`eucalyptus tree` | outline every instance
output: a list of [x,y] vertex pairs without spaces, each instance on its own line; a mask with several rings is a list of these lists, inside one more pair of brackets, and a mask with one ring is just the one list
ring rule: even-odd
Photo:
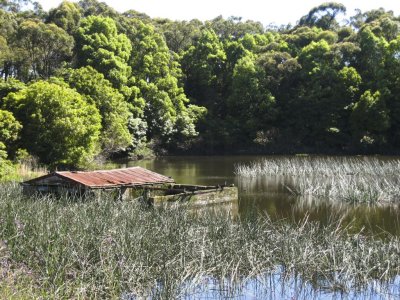
[[81,18],[82,13],[81,9],[77,3],[66,1],[62,1],[58,7],[50,10],[47,18],[47,22],[56,24],[59,27],[65,30],[68,34],[73,35],[76,31],[78,29]]
[[0,35],[0,64],[2,67],[9,56],[10,55],[10,51],[9,47],[7,43],[7,41],[4,37]]
[[214,31],[221,40],[237,40],[241,38],[247,34],[264,34],[264,27],[261,22],[257,22],[250,20],[243,22],[241,17],[234,16],[224,19],[221,15],[209,21],[205,21],[205,27],[210,29]]
[[6,78],[11,77],[16,75],[16,61],[21,61],[24,59],[18,54],[20,54],[15,45],[15,33],[17,29],[18,25],[17,17],[15,13],[10,12],[0,9],[0,60],[0,74],[2,78]]
[[356,14],[350,18],[350,25],[357,30],[359,30],[366,25],[368,25],[375,28],[374,33],[378,35],[381,34],[385,35],[385,38],[392,39],[396,37],[399,32],[399,24],[400,18],[394,15],[393,11],[387,11],[382,8],[378,8],[380,9],[375,9],[364,12],[358,9]]
[[0,9],[11,12],[16,13],[21,11],[27,6],[30,4],[33,4],[34,2],[30,0],[1,0],[0,3]]
[[335,2],[326,2],[310,10],[310,12],[299,20],[299,25],[302,26],[311,26],[309,27],[315,26],[324,29],[335,29],[339,27],[336,17],[340,14],[346,14],[346,7],[342,4]]
[[176,21],[166,20],[162,23],[158,22],[154,25],[159,27],[163,34],[168,47],[170,50],[176,53],[180,53],[185,50],[192,45],[195,39],[199,37],[201,28],[204,24],[198,20],[195,19],[190,21]]
[[16,44],[25,56],[28,63],[29,68],[27,71],[28,79],[43,78],[48,78],[53,75],[57,69],[61,67],[62,63],[67,60],[72,56],[72,50],[74,43],[74,39],[61,28],[54,24],[46,24],[40,21],[29,19],[22,22],[19,26],[16,33]]

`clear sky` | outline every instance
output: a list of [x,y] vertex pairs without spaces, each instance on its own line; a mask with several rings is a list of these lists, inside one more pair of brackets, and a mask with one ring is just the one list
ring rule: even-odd
[[[304,15],[312,8],[324,2],[329,2],[329,0],[250,0],[199,0],[195,1],[185,0],[127,0],[123,1],[119,0],[104,0],[108,5],[121,12],[131,9],[148,14],[151,17],[162,17],[177,20],[189,20],[195,18],[202,20],[208,20],[220,15],[226,18],[230,16],[241,16],[244,20],[249,19],[261,22],[266,25],[272,23],[279,25],[291,23],[293,24]],[[343,0],[338,2],[344,4],[347,8],[347,16],[353,15],[356,8],[360,8],[363,11],[382,7],[388,10],[393,10],[396,15],[400,15],[400,0]],[[58,6],[61,0],[39,0],[45,10]]]

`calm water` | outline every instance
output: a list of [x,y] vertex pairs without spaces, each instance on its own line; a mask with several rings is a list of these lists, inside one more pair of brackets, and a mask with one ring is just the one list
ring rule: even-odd
[[[285,186],[294,184],[293,178],[280,176],[272,176],[253,179],[245,179],[234,175],[235,165],[266,159],[266,156],[218,156],[184,157],[180,156],[159,158],[149,160],[126,162],[120,167],[133,166],[141,166],[173,178],[179,183],[204,185],[235,184],[239,190],[239,200],[238,205],[224,205],[219,209],[225,209],[229,208],[232,213],[245,217],[250,217],[255,213],[267,214],[274,219],[285,219],[289,222],[296,222],[306,218],[317,221],[323,224],[335,220],[343,220],[343,225],[352,224],[352,230],[377,235],[391,234],[400,236],[400,206],[394,207],[369,207],[365,205],[356,206],[306,197],[294,197]],[[371,282],[369,286],[361,290],[350,290],[346,293],[338,291],[326,290],[309,282],[303,282],[301,278],[294,276],[283,278],[280,271],[244,281],[238,290],[221,290],[218,281],[210,278],[204,278],[204,283],[199,285],[195,291],[191,290],[187,296],[183,296],[179,299],[297,299],[400,299],[400,276],[395,277],[391,282]],[[121,299],[134,299],[127,295]]]
[[234,183],[239,189],[239,203],[234,212],[242,217],[250,215],[255,211],[268,214],[271,218],[278,219],[284,218],[291,222],[296,222],[307,216],[310,220],[314,220],[325,223],[331,220],[343,219],[344,224],[352,223],[354,231],[361,231],[378,235],[391,234],[400,236],[400,207],[369,207],[365,205],[354,206],[342,203],[334,203],[308,197],[293,197],[285,186],[291,184],[291,177],[273,176],[251,179],[245,179],[235,176],[234,171],[235,165],[265,159],[267,156],[217,156],[166,157],[149,160],[135,161],[124,163],[120,166],[140,166],[171,177],[178,183],[206,185],[229,184]]
[[[182,285],[182,295],[175,299],[190,300],[217,300],[221,299],[250,300],[264,299],[277,300],[321,300],[338,299],[345,300],[355,299],[382,300],[393,300],[400,299],[400,276],[395,277],[389,282],[384,283],[374,280],[363,289],[359,290],[352,289],[347,292],[333,291],[329,289],[317,288],[310,282],[305,282],[298,276],[291,276],[287,277],[278,271],[276,273],[261,275],[254,279],[245,280],[238,286],[226,286],[221,290],[221,284],[218,280],[208,277],[203,278],[203,282],[196,287],[191,286],[190,282]],[[122,300],[153,299],[150,296],[138,297],[134,294],[128,293],[124,293],[120,296]]]

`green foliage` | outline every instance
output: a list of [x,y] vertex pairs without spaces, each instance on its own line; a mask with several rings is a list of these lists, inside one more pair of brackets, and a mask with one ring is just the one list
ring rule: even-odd
[[176,56],[172,56],[166,44],[161,35],[156,32],[152,26],[139,21],[133,23],[135,26],[135,31],[129,33],[128,35],[132,43],[132,54],[129,63],[133,71],[133,75],[136,80],[135,85],[139,90],[139,97],[145,100],[144,116],[149,130],[147,134],[150,139],[155,138],[160,139],[169,144],[174,143],[183,137],[189,138],[197,135],[194,122],[198,118],[188,111],[187,104],[189,102],[178,80],[181,75],[180,65],[176,60]]
[[298,59],[301,68],[295,74],[295,82],[296,88],[288,94],[284,94],[281,103],[284,118],[287,122],[285,128],[286,133],[297,143],[314,147],[323,147],[327,144],[331,147],[340,148],[347,144],[349,139],[348,108],[356,99],[361,81],[361,77],[353,67],[343,67],[344,63],[340,60],[342,54],[324,40],[316,42],[312,42],[301,50]]
[[329,29],[338,27],[338,24],[335,18],[339,13],[345,14],[347,8],[342,4],[334,2],[328,2],[320,5],[312,9],[307,15],[302,17],[299,22],[299,26],[315,26],[324,29]]
[[330,45],[324,40],[317,42],[312,42],[301,50],[299,57],[299,62],[303,67],[303,69],[307,70],[309,75],[317,73],[323,68],[328,65],[328,61],[330,52]]
[[[270,51],[262,54],[258,56],[257,61],[257,65],[262,68],[265,76],[264,78],[266,86],[276,95],[282,94],[285,90],[284,85],[293,83],[289,82],[292,77],[298,77],[298,72],[301,68],[297,58],[292,57],[289,53],[285,52],[277,51]],[[297,78],[293,79],[297,81]]]
[[82,20],[76,35],[77,61],[79,66],[83,66],[90,65],[105,76],[113,85],[115,88],[120,89],[127,84],[131,69],[127,63],[132,50],[131,45],[127,37],[123,34],[119,34],[114,19],[95,16],[90,16]]
[[384,95],[389,112],[390,116],[391,125],[389,133],[389,141],[397,147],[400,145],[400,103],[399,99],[400,91],[400,36],[398,36],[397,39],[391,41],[389,45],[387,55],[385,61],[385,70],[386,68],[385,76],[386,82],[385,93]]
[[15,13],[17,12],[21,12],[21,10],[25,8],[27,5],[32,4],[33,1],[31,0],[3,0],[1,1],[0,2],[0,9],[11,12]]
[[110,82],[104,78],[104,76],[91,67],[87,66],[79,69],[72,69],[66,70],[67,81],[71,87],[77,90],[81,95],[85,95],[88,102],[95,105],[99,111],[102,119],[102,127],[100,139],[102,153],[106,156],[114,152],[125,150],[133,141],[128,129],[128,122],[131,117],[128,105],[124,100],[123,95],[113,88]]
[[294,56],[299,54],[304,47],[309,45],[312,42],[317,42],[323,39],[325,31],[317,27],[311,27],[302,26],[304,27],[299,27],[295,29],[291,32],[283,36],[283,39],[290,45],[286,51],[290,53]]
[[338,31],[337,33],[339,41],[343,42],[343,41],[347,40],[353,36],[354,34],[354,32],[352,28],[350,27],[341,27]]
[[176,53],[186,50],[200,34],[200,28],[201,22],[195,20],[189,21],[169,21],[159,25],[162,31],[166,41],[168,48]]
[[66,165],[75,166],[82,165],[92,158],[98,152],[98,145],[99,133],[101,126],[101,120],[98,111],[95,106],[87,103],[76,91],[71,89],[64,84],[56,84],[43,81],[39,81],[30,85],[26,88],[18,92],[9,94],[5,99],[5,106],[13,112],[18,121],[22,123],[23,127],[21,134],[21,146],[38,157],[44,163],[54,165]]
[[109,17],[115,20],[119,18],[120,14],[113,9],[104,2],[101,2],[97,0],[82,0],[78,2],[78,4],[82,11],[82,13],[84,17],[92,16],[96,16]]
[[6,39],[2,36],[0,36],[0,65],[3,65],[9,55],[9,50],[10,52]]
[[70,34],[74,34],[76,31],[79,25],[81,17],[81,10],[76,3],[67,1],[63,1],[58,7],[49,11],[49,15],[47,21],[55,24],[59,27],[63,29]]
[[10,78],[6,80],[0,80],[0,106],[2,102],[2,99],[6,96],[11,92],[16,92],[24,88],[25,88],[25,84],[16,79],[12,78]]
[[219,96],[221,84],[221,77],[226,58],[226,54],[223,48],[223,45],[213,30],[203,30],[200,37],[197,42],[184,53],[182,59],[182,64],[183,70],[186,76],[185,90],[189,97],[193,97],[197,104],[204,105],[210,109],[214,110],[213,104]]
[[362,143],[372,144],[385,142],[385,136],[384,134],[389,127],[390,123],[388,113],[385,102],[380,92],[378,91],[373,94],[368,89],[361,97],[359,101],[354,105],[351,117],[351,126],[356,138]]
[[[150,17],[133,9],[122,14],[98,0],[83,0],[77,3],[65,1],[47,14],[31,1],[1,1],[0,15],[0,107],[10,110],[23,126],[22,133],[31,128],[39,130],[34,117],[19,119],[17,110],[11,110],[3,100],[10,93],[20,94],[27,84],[42,79],[60,87],[65,85],[64,80],[78,93],[81,100],[96,108],[101,116],[101,128],[97,143],[88,142],[90,157],[99,152],[105,157],[144,151],[150,147],[156,152],[196,149],[201,152],[262,151],[294,151],[307,152],[375,150],[357,143],[362,139],[364,144],[387,145],[388,151],[397,152],[400,145],[400,44],[400,18],[391,11],[377,9],[364,12],[357,11],[344,26],[337,19],[347,10],[342,4],[331,2],[320,4],[300,19],[296,26],[266,26],[254,21],[244,21],[239,17],[224,18],[220,16],[208,21],[175,21]],[[384,117],[379,117],[376,131],[369,125],[355,125],[354,119],[370,114],[384,103]],[[20,143],[18,139],[11,148],[6,144],[8,153],[13,159]],[[372,93],[367,91],[379,91],[379,97]]]
[[143,148],[147,140],[147,138],[148,126],[146,122],[140,118],[136,118],[132,117],[131,119],[130,117],[128,124],[128,128],[132,135],[132,152],[136,154],[136,152],[139,148]]
[[67,34],[64,30],[58,27],[54,24],[46,24],[33,20],[25,20],[19,25],[16,35],[17,40],[16,44],[21,48],[23,54],[27,61],[28,69],[25,71],[27,78],[34,78],[39,77],[44,78],[48,78],[54,74],[55,70],[61,66],[62,62],[72,55],[73,42],[73,38]]
[[17,19],[16,19],[14,14],[6,12],[6,11],[0,9],[0,35],[4,37],[5,38],[9,38],[14,32],[17,26]]
[[330,31],[326,30],[318,34],[317,39],[319,40],[323,40],[327,42],[327,43],[331,45],[337,42],[338,40],[338,35],[336,32],[332,31]]
[[14,142],[18,139],[19,135],[19,133],[22,127],[20,123],[15,119],[12,113],[7,111],[3,110],[0,109],[0,143],[4,146],[8,145],[10,143]]
[[12,167],[11,161],[7,160],[7,154],[6,147],[1,141],[0,143],[0,180],[1,180],[9,174]]
[[357,94],[359,90],[359,87],[362,82],[361,76],[360,76],[355,68],[351,67],[345,67],[339,71],[339,77],[343,85],[344,89],[348,94],[352,101],[353,100]]
[[360,52],[358,53],[357,62],[356,66],[362,77],[367,84],[366,88],[373,88],[378,89],[383,87],[385,80],[385,70],[384,65],[387,54],[388,46],[388,42],[382,37],[378,37],[373,33],[369,27],[364,27],[358,34],[359,41],[360,47]]
[[147,82],[154,82],[170,73],[177,72],[175,63],[172,58],[168,48],[165,42],[160,34],[156,33],[153,26],[145,24],[139,21],[136,21],[131,24],[135,30],[129,34],[129,38],[132,44],[132,53],[130,57],[129,64],[131,66],[133,75],[138,79],[144,80]]
[[232,138],[236,139],[236,143],[239,141],[246,142],[253,141],[256,137],[256,133],[263,130],[268,130],[272,123],[276,117],[275,99],[266,87],[263,80],[264,75],[261,69],[257,69],[254,60],[251,56],[245,56],[239,60],[235,67],[233,74],[232,93],[229,99],[228,104],[229,115],[231,119],[230,127],[233,132]]
[[384,37],[387,41],[394,39],[399,35],[400,29],[399,18],[394,16],[393,11],[386,11],[382,8],[374,9],[363,13],[358,9],[356,14],[350,18],[352,26],[358,30],[362,29],[364,27],[368,27],[372,30],[374,34],[380,37]]
[[237,40],[241,38],[247,34],[251,34],[253,35],[258,34],[262,34],[264,31],[262,23],[249,20],[242,22],[242,17],[236,17],[232,16],[225,20],[222,16],[219,16],[211,21],[207,21],[205,26],[215,32],[222,40]]
[[226,101],[228,95],[226,93],[227,83],[224,79],[229,78],[229,74],[225,72],[226,60],[227,59],[223,44],[213,30],[207,29],[203,29],[199,38],[188,50],[183,53],[181,61],[183,71],[185,75],[185,91],[188,97],[193,100],[194,104],[206,107],[208,112],[206,120],[201,127],[204,134],[204,138],[212,144],[216,144],[219,148],[225,139],[222,136],[226,135],[226,130],[224,124],[224,120],[227,113]]
[[7,177],[8,175],[12,173],[13,167],[12,163],[8,159],[9,154],[13,149],[14,143],[19,137],[20,132],[22,127],[20,123],[16,120],[11,112],[0,109],[0,180]]

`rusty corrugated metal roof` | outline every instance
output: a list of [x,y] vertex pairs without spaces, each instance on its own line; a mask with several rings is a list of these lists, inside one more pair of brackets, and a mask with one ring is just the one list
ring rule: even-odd
[[46,177],[55,175],[91,188],[114,187],[129,185],[130,186],[134,186],[159,183],[170,183],[175,181],[172,178],[156,173],[141,167],[132,167],[128,168],[109,170],[85,171],[60,171],[25,182],[32,185],[36,181]]

